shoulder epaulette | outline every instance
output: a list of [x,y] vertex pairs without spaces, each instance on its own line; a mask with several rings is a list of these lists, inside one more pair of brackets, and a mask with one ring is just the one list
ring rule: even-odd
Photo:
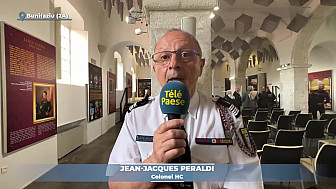
[[150,98],[145,98],[139,101],[138,101],[131,106],[130,107],[127,112],[129,113],[134,109],[145,105],[150,102],[153,98],[149,97]]
[[216,104],[218,104],[227,108],[233,113],[236,118],[238,118],[240,115],[240,110],[233,105],[233,100],[229,98],[224,98],[220,97],[216,100]]

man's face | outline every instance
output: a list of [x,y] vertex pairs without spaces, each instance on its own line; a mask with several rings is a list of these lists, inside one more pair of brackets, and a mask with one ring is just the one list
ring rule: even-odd
[[47,99],[47,94],[43,92],[42,97],[43,99]]
[[319,84],[319,89],[323,90],[325,88],[324,84]]
[[[197,79],[201,76],[204,65],[204,59],[197,55],[197,56],[194,60],[187,62],[183,62],[174,54],[173,54],[170,61],[167,65],[161,65],[156,63],[153,67],[161,87],[170,81],[177,80],[183,82],[188,88],[191,97],[193,95],[196,89],[196,85]],[[197,50],[197,45],[195,41],[191,37],[185,33],[181,31],[173,31],[164,35],[158,42],[155,51],[155,53],[163,51],[175,51],[181,49],[192,49]]]

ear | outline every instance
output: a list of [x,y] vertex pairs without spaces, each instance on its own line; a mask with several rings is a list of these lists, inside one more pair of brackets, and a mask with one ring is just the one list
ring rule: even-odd
[[205,63],[205,59],[200,59],[200,73],[199,78],[202,74],[202,73]]

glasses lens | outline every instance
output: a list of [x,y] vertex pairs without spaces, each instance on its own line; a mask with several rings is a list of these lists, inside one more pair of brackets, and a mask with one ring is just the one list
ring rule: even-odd
[[195,50],[189,49],[180,49],[176,51],[164,51],[156,53],[152,57],[155,63],[166,65],[167,64],[170,62],[172,55],[172,54],[176,54],[177,58],[181,61],[184,62],[188,62],[194,60],[195,56],[196,58],[197,53]]

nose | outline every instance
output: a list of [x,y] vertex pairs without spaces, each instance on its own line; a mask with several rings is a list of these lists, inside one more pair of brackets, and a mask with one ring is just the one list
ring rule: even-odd
[[172,56],[170,60],[169,67],[169,69],[177,69],[181,67],[181,63],[177,55],[176,54],[175,52],[173,55],[172,53]]

